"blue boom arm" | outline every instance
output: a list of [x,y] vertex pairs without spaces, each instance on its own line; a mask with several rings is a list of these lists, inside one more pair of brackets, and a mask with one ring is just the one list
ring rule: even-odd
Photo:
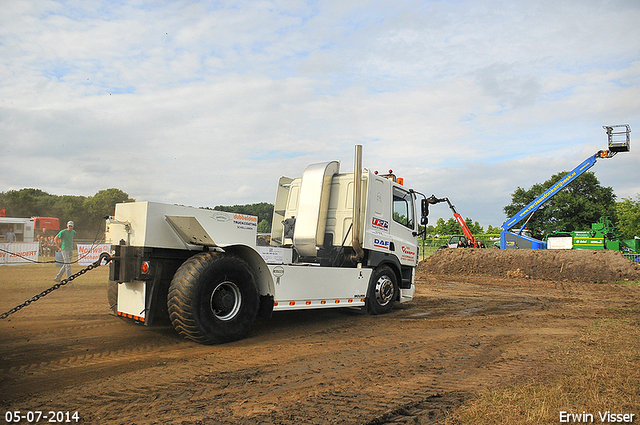
[[[606,158],[610,156],[609,152],[601,150],[588,158],[570,172],[559,181],[540,195],[516,214],[506,221],[502,226],[503,231],[508,231],[527,216],[534,213],[538,209],[547,201],[570,183],[589,169],[595,164],[598,158]],[[520,233],[523,232],[521,228]]]

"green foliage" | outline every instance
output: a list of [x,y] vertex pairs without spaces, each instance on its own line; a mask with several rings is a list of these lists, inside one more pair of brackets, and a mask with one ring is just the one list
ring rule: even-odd
[[446,222],[443,218],[439,218],[436,223],[436,234],[443,235],[447,235],[460,234],[462,231],[460,227],[454,218],[449,218]]
[[499,235],[501,232],[501,227],[496,227],[489,225],[486,231],[486,234],[491,235]]
[[[535,212],[527,224],[527,228],[531,230],[534,237],[539,237],[554,231],[569,231],[590,229],[592,223],[597,222],[601,216],[610,216],[615,223],[616,212],[613,188],[601,186],[594,173],[586,172],[552,197]],[[564,177],[568,172],[562,172],[554,175],[548,180],[541,184],[535,184],[528,190],[518,188],[512,195],[512,202],[503,208],[507,217],[511,217],[553,185]],[[524,221],[515,225],[516,228],[525,225]]]
[[63,195],[55,198],[53,214],[56,215],[49,215],[60,219],[61,228],[64,228],[67,221],[70,220],[74,221],[76,230],[85,230],[89,228],[95,229],[97,224],[92,223],[88,215],[83,212],[83,204],[86,198],[87,197],[81,196]]
[[268,223],[266,219],[264,219],[260,221],[257,226],[257,232],[260,233],[270,233],[271,229],[271,224],[269,221]]
[[90,197],[66,195],[59,196],[50,194],[38,189],[27,188],[23,189],[0,192],[0,208],[4,208],[7,217],[30,217],[34,216],[53,217],[58,218],[63,229],[66,222],[70,220],[74,221],[76,230],[82,232],[86,231],[93,232],[105,225],[101,221],[104,216],[113,215],[116,203],[132,201],[126,193],[118,189],[109,189],[103,190]]
[[[446,221],[442,218],[437,219],[436,226],[429,226],[427,233],[433,235],[462,235],[463,233],[462,229],[455,218],[451,217]],[[484,234],[484,229],[478,222],[474,222],[469,218],[465,218],[466,225],[474,236]]]
[[393,220],[396,222],[401,224],[405,226],[409,226],[409,222],[408,218],[404,215],[397,212],[393,212]]
[[84,199],[83,204],[85,211],[92,221],[96,221],[105,216],[109,215],[113,215],[116,203],[122,203],[132,201],[127,193],[114,188],[98,191],[94,196]]
[[636,236],[640,236],[640,194],[637,194],[637,201],[630,198],[625,198],[616,204],[616,211],[618,219],[617,226],[622,234],[623,239],[632,239]]
[[477,221],[473,222],[469,218],[465,218],[465,222],[473,235],[479,235],[484,233],[484,229],[483,228]]
[[51,210],[50,205],[55,203],[55,196],[49,194],[38,189],[27,188],[25,189],[8,191],[0,193],[0,208],[5,208],[7,217],[20,217],[47,216],[46,212]]

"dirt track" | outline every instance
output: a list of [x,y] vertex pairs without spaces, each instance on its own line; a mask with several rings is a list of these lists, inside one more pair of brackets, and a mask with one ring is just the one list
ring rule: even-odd
[[[78,411],[82,422],[100,424],[175,424],[342,423],[348,424],[435,423],[478,391],[512,382],[548,370],[547,350],[566,343],[595,319],[607,317],[613,308],[639,306],[640,290],[639,286],[566,280],[545,280],[522,277],[509,278],[437,272],[425,261],[418,272],[416,299],[396,307],[389,315],[373,317],[347,310],[278,313],[271,319],[260,319],[245,340],[220,346],[202,346],[179,338],[171,328],[149,328],[136,326],[114,317],[108,310],[105,288],[101,285],[64,287],[0,323],[0,411]],[[11,307],[35,293],[33,287],[16,290],[0,278],[0,297],[3,307]],[[448,261],[449,256],[461,253],[442,254],[441,262]],[[106,274],[105,268],[91,272]]]

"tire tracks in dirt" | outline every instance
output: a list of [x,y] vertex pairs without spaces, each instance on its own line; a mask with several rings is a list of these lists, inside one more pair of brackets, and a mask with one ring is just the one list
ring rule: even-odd
[[0,347],[1,407],[20,410],[79,410],[84,423],[116,424],[193,423],[197,424],[320,423],[365,424],[436,423],[482,389],[510,383],[522,375],[538,371],[548,349],[577,334],[586,323],[603,316],[610,308],[637,303],[637,290],[618,286],[530,281],[441,277],[420,282],[414,301],[396,307],[390,314],[374,317],[348,311],[282,312],[267,320],[259,320],[245,340],[223,345],[203,346],[179,338],[171,328],[148,328],[136,326],[108,315],[90,314],[92,306],[87,307],[82,320],[52,317],[39,327],[28,314],[0,330],[5,345]]
[[[167,384],[140,385],[136,391],[125,393],[108,392],[106,397],[99,398],[100,404],[111,405],[116,399],[124,406],[134,404],[141,393],[153,395],[153,400],[145,400],[145,406],[156,413],[158,421],[169,419],[177,411],[188,412],[189,421],[208,423],[239,423],[251,417],[250,423],[317,423],[323,423],[328,418],[337,423],[382,423],[395,415],[407,416],[408,412],[432,415],[443,414],[455,405],[444,401],[460,387],[472,387],[478,379],[468,369],[475,369],[484,374],[486,366],[494,363],[505,352],[499,348],[514,341],[513,337],[501,335],[483,337],[481,344],[487,346],[468,353],[460,346],[475,343],[476,339],[469,337],[462,341],[457,341],[454,333],[441,339],[440,346],[427,350],[412,345],[355,347],[331,353],[330,347],[321,347],[312,354],[287,358],[280,364],[263,366],[251,364],[231,371],[206,372]],[[396,362],[399,357],[414,360],[402,366],[404,370],[386,370],[385,365]],[[106,411],[97,411],[94,418],[110,422],[118,420]],[[140,420],[139,413],[134,410],[130,419],[125,411],[119,411],[118,419]],[[522,367],[512,360],[504,363],[501,367]],[[202,367],[208,361],[192,361]],[[226,356],[221,356],[220,361],[231,360]],[[327,362],[327,355],[332,355],[333,359]],[[215,400],[225,400],[217,406]]]

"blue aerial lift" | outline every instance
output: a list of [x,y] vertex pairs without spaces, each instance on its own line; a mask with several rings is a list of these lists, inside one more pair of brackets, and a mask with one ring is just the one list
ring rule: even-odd
[[[554,196],[561,190],[593,166],[596,162],[598,158],[610,158],[614,156],[619,152],[628,152],[630,148],[630,125],[624,125],[602,126],[607,131],[609,150],[600,150],[588,158],[570,172],[554,185],[545,191],[517,213],[506,221],[501,227],[500,245],[501,249],[527,248],[528,249],[546,249],[546,243],[526,235],[522,234],[525,227],[528,221],[535,212],[547,201]],[[523,226],[516,232],[510,231],[513,227],[528,216],[529,217]]]

